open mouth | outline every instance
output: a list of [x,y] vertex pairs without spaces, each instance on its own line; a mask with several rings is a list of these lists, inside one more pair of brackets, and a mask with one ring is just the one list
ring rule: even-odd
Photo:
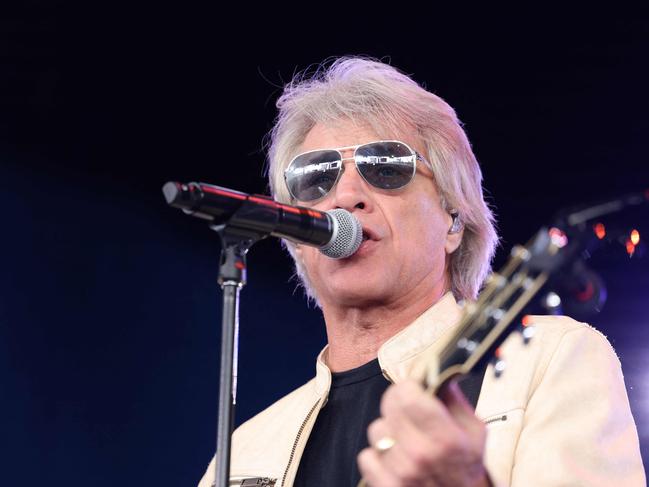
[[374,241],[378,240],[377,236],[370,228],[362,227],[362,241],[364,242],[369,240]]
[[362,236],[360,244],[357,249],[355,253],[349,258],[352,259],[361,255],[364,255],[373,248],[372,242],[374,242],[377,240],[376,236],[371,230],[363,228],[362,231]]

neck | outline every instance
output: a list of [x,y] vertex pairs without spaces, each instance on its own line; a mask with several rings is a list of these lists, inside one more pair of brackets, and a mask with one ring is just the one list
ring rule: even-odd
[[439,300],[445,293],[445,289],[441,289],[424,297],[411,298],[405,297],[395,302],[364,307],[347,307],[331,306],[321,302],[326,325],[328,340],[328,349],[326,359],[327,364],[332,372],[339,372],[358,367],[378,357],[378,350],[384,343],[409,325],[420,315]]

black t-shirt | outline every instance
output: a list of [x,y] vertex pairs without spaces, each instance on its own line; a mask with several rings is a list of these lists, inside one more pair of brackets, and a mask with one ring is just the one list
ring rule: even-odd
[[356,458],[359,452],[368,445],[367,434],[367,426],[380,415],[380,399],[390,383],[382,376],[378,358],[366,364],[345,372],[332,374],[332,384],[327,403],[320,411],[300,462],[294,487],[355,487],[360,479]]
[[[327,404],[320,411],[300,462],[294,487],[356,487],[360,479],[356,458],[359,452],[368,445],[367,426],[380,415],[380,399],[390,383],[383,377],[378,358],[366,364],[345,372],[332,374],[332,383]],[[481,388],[487,364],[485,362],[478,365],[474,371],[460,382],[459,386],[471,405],[475,408]]]

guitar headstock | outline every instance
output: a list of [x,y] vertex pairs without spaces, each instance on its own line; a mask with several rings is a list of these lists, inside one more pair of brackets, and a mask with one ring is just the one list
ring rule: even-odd
[[[493,273],[488,279],[476,302],[466,302],[460,322],[439,353],[435,370],[429,370],[427,387],[436,390],[454,377],[468,374],[495,357],[494,371],[497,375],[503,371],[503,363],[495,352],[501,344],[515,329],[521,332],[523,343],[527,343],[533,338],[534,330],[522,315],[525,309],[551,279],[561,270],[571,265],[572,273],[576,269],[586,273],[585,266],[580,266],[582,257],[592,249],[590,242],[603,239],[607,232],[602,223],[591,223],[603,215],[615,213],[629,206],[643,204],[649,201],[649,192],[629,196],[576,211],[561,212],[557,218],[555,226],[541,228],[525,246],[515,246],[505,266],[497,273]],[[612,233],[608,236],[624,241],[627,253],[631,256],[635,251],[640,239],[638,230]],[[561,298],[554,292],[549,292],[544,299],[547,309],[560,304]]]

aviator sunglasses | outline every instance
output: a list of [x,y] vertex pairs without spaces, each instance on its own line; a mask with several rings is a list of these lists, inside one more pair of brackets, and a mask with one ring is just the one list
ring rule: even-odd
[[[338,181],[344,169],[343,161],[353,159],[357,170],[366,182],[376,188],[384,190],[396,190],[402,188],[412,181],[416,172],[416,160],[425,161],[419,154],[403,142],[394,140],[383,140],[364,144],[334,149],[320,149],[302,153],[293,158],[284,173],[285,181],[291,195],[294,199],[306,202],[311,202],[322,198],[330,192]],[[354,149],[353,157],[344,158],[341,151]]]

